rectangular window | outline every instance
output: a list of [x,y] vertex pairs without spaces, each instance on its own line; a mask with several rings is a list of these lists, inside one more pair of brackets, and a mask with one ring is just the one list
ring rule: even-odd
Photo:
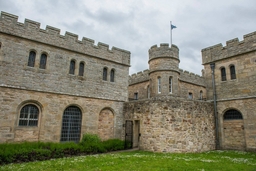
[[134,100],[138,100],[138,93],[136,93],[138,92],[134,93]]

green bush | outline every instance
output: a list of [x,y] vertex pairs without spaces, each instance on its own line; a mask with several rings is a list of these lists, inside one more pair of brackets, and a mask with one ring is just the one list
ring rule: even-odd
[[22,162],[26,162],[38,160],[47,160],[53,158],[60,158],[66,156],[72,156],[84,154],[91,154],[102,153],[110,151],[120,150],[124,149],[124,141],[116,139],[110,139],[102,142],[98,135],[92,134],[85,134],[82,139],[80,143],[68,142],[63,143],[43,142],[33,142],[11,143],[6,143],[0,144],[0,165],[4,164]]
[[110,139],[108,140],[102,142],[102,143],[104,147],[106,150],[106,151],[110,151],[123,150],[124,148],[124,141],[117,139]]
[[92,134],[86,133],[88,134],[84,134],[80,143],[82,144],[91,143],[95,144],[100,143],[101,143],[101,140],[97,134]]

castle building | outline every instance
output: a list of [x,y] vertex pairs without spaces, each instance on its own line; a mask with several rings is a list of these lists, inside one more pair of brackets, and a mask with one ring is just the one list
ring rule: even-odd
[[179,69],[179,48],[175,45],[163,44],[152,46],[149,50],[148,69],[129,76],[130,58],[130,52],[114,47],[110,50],[108,45],[99,42],[96,46],[93,40],[86,38],[79,40],[77,35],[67,32],[64,36],[60,35],[60,29],[49,26],[45,29],[40,29],[40,23],[26,19],[24,23],[19,23],[17,16],[3,12],[1,12],[0,23],[0,136],[0,142],[43,141],[61,142],[72,141],[78,142],[84,133],[91,133],[98,134],[102,140],[117,138],[132,142],[132,147],[138,147],[143,150],[162,152],[198,152],[219,149],[256,150],[256,114],[255,110],[256,102],[256,32],[244,36],[244,40],[240,42],[236,39],[228,41],[225,47],[220,44],[202,50],[202,58],[204,69],[201,76]]

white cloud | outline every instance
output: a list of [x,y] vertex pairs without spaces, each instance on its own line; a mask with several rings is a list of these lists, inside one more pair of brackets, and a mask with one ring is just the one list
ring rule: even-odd
[[0,0],[0,10],[19,16],[19,21],[24,23],[24,18],[32,19],[41,23],[41,28],[45,28],[47,24],[61,29],[61,35],[67,31],[78,34],[80,41],[84,36],[93,39],[97,42],[101,42],[131,51],[131,65],[130,72],[131,74],[148,68],[148,50],[152,45],[170,42],[170,23],[171,19],[178,28],[173,30],[173,43],[179,47],[180,51],[180,68],[196,73],[201,75],[201,49],[220,43],[224,45],[226,41],[237,37],[241,40],[243,35],[252,32],[256,30],[256,23],[254,22],[256,14],[255,5],[256,7],[256,0],[250,0],[237,1],[229,0],[222,1],[210,0],[206,1],[192,0],[157,0],[131,0],[127,1],[121,0],[107,0],[103,1],[97,0],[64,0],[46,0],[42,1],[26,0]]

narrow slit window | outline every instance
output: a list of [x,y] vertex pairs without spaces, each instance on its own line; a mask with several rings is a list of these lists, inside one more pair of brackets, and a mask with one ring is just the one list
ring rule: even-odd
[[203,100],[203,91],[201,89],[200,94],[200,100]]
[[169,77],[169,93],[172,93],[172,77]]
[[231,68],[230,69],[231,79],[236,79],[236,75],[235,66],[233,65],[229,67]]
[[222,68],[221,69],[221,81],[226,81],[226,71],[224,67]]
[[161,93],[161,77],[158,77],[158,93]]
[[193,95],[190,91],[188,97],[189,99],[193,99]]
[[36,53],[33,51],[32,51],[29,53],[28,66],[33,67],[34,67],[35,63],[35,61]]
[[47,55],[46,54],[42,54],[40,60],[40,66],[38,66],[42,69],[46,69]]
[[84,76],[84,63],[82,62],[80,62],[79,67],[79,76]]
[[106,81],[107,81],[107,68],[103,68],[103,80]]
[[134,93],[134,100],[138,100],[138,93],[136,93],[138,92]]
[[70,74],[74,75],[75,73],[75,61],[73,60],[70,61],[70,65],[69,74]]
[[110,81],[113,82],[114,82],[115,72],[113,68],[110,73]]

